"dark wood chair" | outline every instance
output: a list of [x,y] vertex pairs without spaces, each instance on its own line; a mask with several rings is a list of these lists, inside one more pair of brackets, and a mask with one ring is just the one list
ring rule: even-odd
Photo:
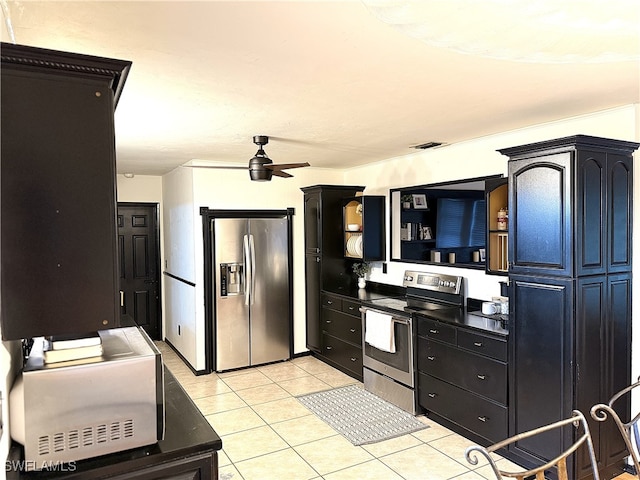
[[[501,480],[509,478],[520,480],[531,478],[538,480],[544,480],[546,471],[553,469],[557,471],[558,480],[569,480],[567,469],[567,458],[574,453],[578,448],[584,444],[588,450],[590,460],[593,473],[593,480],[600,480],[592,439],[586,419],[580,411],[574,410],[571,417],[539,428],[515,435],[507,439],[488,447],[473,445],[466,449],[465,456],[470,465],[478,465],[480,456],[485,457],[494,472],[496,479]],[[517,441],[556,429],[561,429],[571,425],[576,428],[578,437],[565,451],[559,453],[557,457],[545,463],[528,470],[512,471],[501,470],[497,465],[491,454]]]
[[600,404],[594,405],[591,409],[591,415],[593,419],[602,422],[606,421],[610,417],[614,421],[624,440],[628,451],[632,460],[637,474],[640,475],[640,455],[638,451],[634,446],[636,441],[640,441],[639,434],[634,432],[634,428],[640,428],[638,422],[640,418],[640,411],[631,417],[628,422],[624,422],[615,410],[615,403],[627,395],[631,395],[632,390],[640,386],[640,377],[637,382],[621,390],[617,394],[613,395],[607,404]]

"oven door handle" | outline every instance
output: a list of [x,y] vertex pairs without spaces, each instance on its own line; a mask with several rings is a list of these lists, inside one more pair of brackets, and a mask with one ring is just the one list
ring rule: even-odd
[[[404,318],[400,317],[392,316],[392,322],[397,323],[405,325],[410,325],[412,321],[408,318]],[[370,309],[363,307],[362,306],[359,310],[361,313],[366,315],[366,312],[369,310],[380,313],[387,314],[389,313],[385,312],[383,312],[383,311]]]

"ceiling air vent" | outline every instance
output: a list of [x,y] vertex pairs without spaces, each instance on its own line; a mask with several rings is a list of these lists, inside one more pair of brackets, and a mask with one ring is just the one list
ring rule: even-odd
[[422,144],[411,147],[415,149],[419,149],[423,150],[438,147],[444,145],[444,143],[440,142],[436,142],[430,141],[432,142],[427,142]]

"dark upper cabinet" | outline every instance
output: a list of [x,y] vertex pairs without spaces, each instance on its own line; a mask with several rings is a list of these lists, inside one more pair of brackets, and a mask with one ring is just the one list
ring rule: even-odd
[[127,62],[2,43],[1,55],[1,252],[2,337],[6,340],[58,334],[76,334],[118,326],[119,312],[115,176],[114,110],[131,63]]
[[322,346],[322,337],[320,291],[324,289],[335,292],[348,291],[356,280],[344,255],[343,242],[344,231],[343,224],[343,200],[363,191],[365,187],[357,186],[318,185],[302,188],[304,196],[305,251],[306,333],[307,348],[320,353]]
[[563,276],[588,275],[629,271],[631,267],[632,201],[632,155],[637,143],[577,135],[556,140],[498,150],[509,157],[509,212],[510,216],[509,271],[515,274],[523,274]]
[[343,200],[344,248],[344,257],[362,261],[380,261],[385,259],[385,196],[378,196],[364,195]]

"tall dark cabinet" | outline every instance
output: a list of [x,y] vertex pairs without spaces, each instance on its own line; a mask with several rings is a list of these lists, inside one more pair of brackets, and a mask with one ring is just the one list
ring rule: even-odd
[[[592,405],[608,400],[611,395],[630,383],[631,333],[632,165],[632,153],[639,147],[637,143],[580,135],[499,150],[509,157],[509,200],[510,354],[509,392],[511,405],[509,427],[511,435],[568,417],[573,409],[579,409],[587,415]],[[589,422],[601,473],[606,476],[619,467],[627,454],[620,436],[611,422]],[[541,459],[549,460],[571,441],[572,431],[519,441],[509,453],[518,462],[528,466]],[[570,478],[590,478],[586,458],[586,452],[582,451],[570,466]],[[629,406],[622,404],[621,417]]]
[[316,185],[302,188],[304,195],[306,298],[306,314],[307,348],[315,352],[322,352],[321,308],[320,293],[322,289],[338,293],[349,290],[355,278],[347,272],[348,260],[345,259],[343,241],[343,199],[354,196],[365,189],[361,186]]
[[77,334],[118,326],[119,306],[116,217],[114,110],[130,67],[129,62],[2,43],[1,48],[1,245],[0,258],[1,262],[2,336],[5,340],[57,334]]

